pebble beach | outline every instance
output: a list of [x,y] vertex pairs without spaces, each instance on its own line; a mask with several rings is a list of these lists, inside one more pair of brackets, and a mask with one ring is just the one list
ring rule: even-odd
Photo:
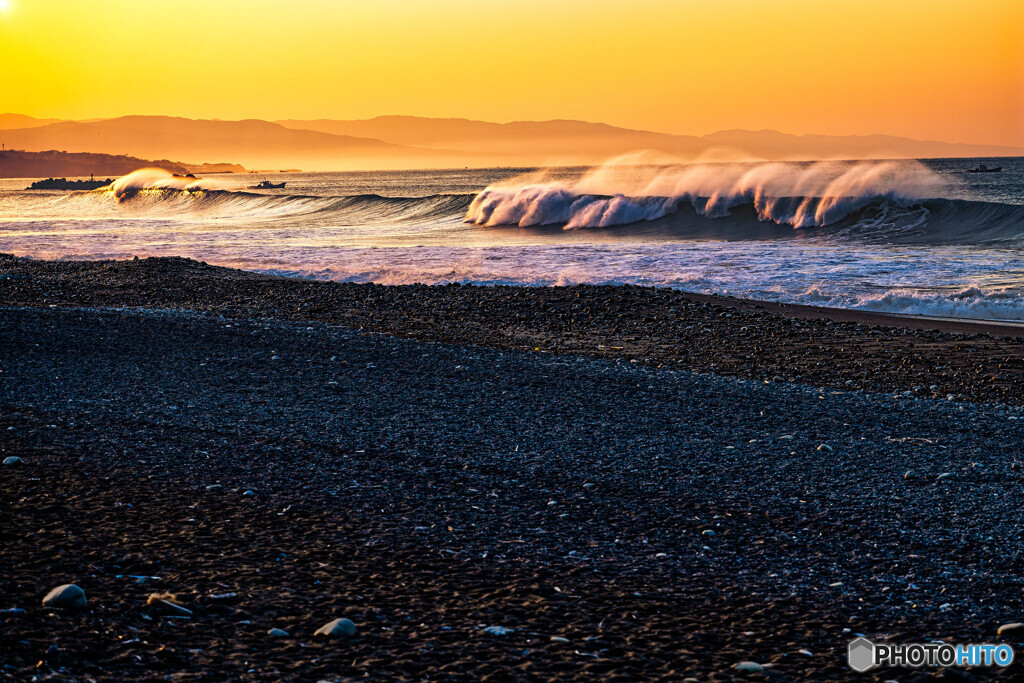
[[[1,256],[0,261],[0,499],[0,650],[4,677],[19,680],[510,680],[921,680],[954,675],[960,680],[1013,680],[1020,668],[852,673],[845,658],[847,644],[860,634],[879,640],[1024,643],[1021,537],[1024,494],[1024,338],[1016,325],[917,318],[774,304],[634,286],[502,287],[340,284],[266,276],[174,258],[127,261],[51,262]],[[60,606],[47,594],[68,583],[77,586]]]

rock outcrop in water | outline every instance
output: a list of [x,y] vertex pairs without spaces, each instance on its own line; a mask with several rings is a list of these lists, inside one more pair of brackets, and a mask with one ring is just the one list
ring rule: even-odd
[[92,190],[109,185],[114,181],[110,178],[103,180],[69,180],[63,178],[49,178],[34,182],[26,189],[31,190]]

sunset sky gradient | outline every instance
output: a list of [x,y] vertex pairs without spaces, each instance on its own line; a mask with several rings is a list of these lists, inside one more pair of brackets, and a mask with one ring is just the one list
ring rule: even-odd
[[726,128],[775,129],[792,133],[855,134],[881,133],[954,142],[1024,145],[1024,6],[1020,0],[844,0],[586,1],[548,0],[349,1],[345,0],[179,0],[175,2],[32,0],[0,0],[0,109],[45,118],[91,118],[138,114],[161,114],[200,118],[367,118],[387,113],[500,121],[572,118],[675,133],[702,134]]

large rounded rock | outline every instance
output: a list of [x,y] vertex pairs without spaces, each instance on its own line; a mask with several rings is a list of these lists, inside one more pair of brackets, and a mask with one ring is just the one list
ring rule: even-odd
[[3,465],[9,466],[13,466],[18,465],[22,463],[22,458],[15,456],[9,456],[3,460]]
[[315,632],[315,635],[321,636],[340,637],[354,637],[356,634],[356,626],[352,621],[346,618],[337,618],[323,626]]
[[57,587],[50,591],[43,599],[43,606],[52,608],[75,609],[84,609],[87,603],[85,592],[81,588],[74,584],[66,584]]

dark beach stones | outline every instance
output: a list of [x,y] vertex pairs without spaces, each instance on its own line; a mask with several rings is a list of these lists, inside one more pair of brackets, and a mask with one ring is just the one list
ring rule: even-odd
[[314,635],[339,638],[354,637],[356,634],[356,626],[352,621],[346,618],[337,618],[326,624],[316,631]]
[[53,589],[44,597],[42,603],[44,607],[67,609],[85,609],[87,602],[85,593],[81,588],[74,584],[64,584]]
[[3,465],[7,466],[11,466],[18,465],[22,463],[22,458],[15,456],[9,456],[3,460]]

